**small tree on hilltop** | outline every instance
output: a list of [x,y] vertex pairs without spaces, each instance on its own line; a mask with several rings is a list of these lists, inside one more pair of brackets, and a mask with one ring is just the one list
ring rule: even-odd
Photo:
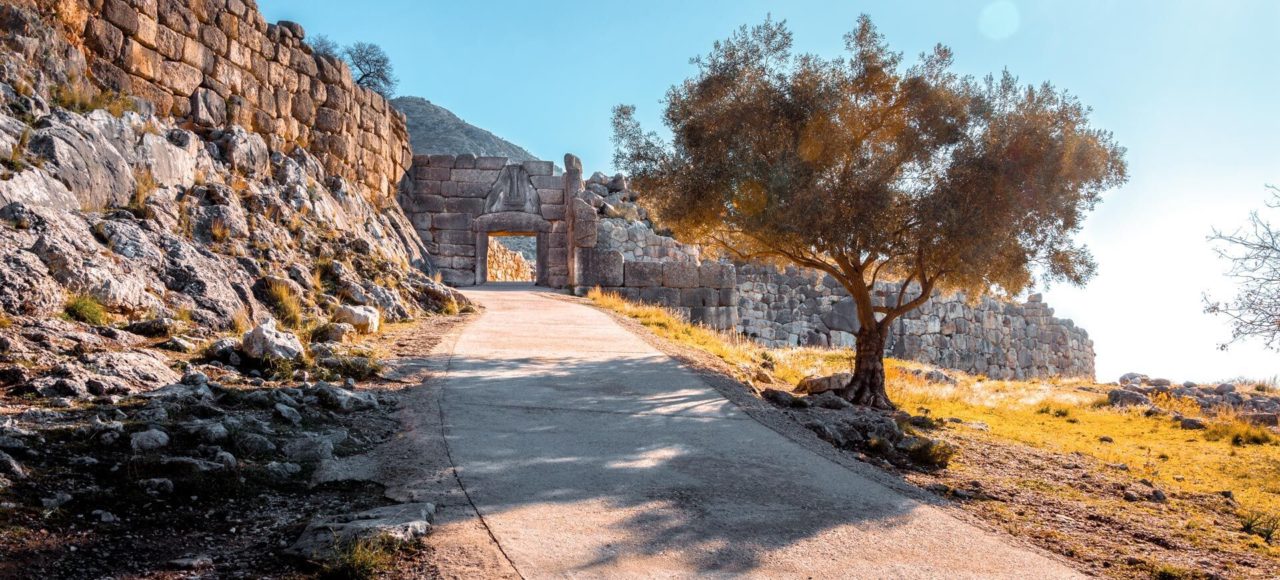
[[377,45],[365,42],[357,42],[346,47],[343,51],[343,57],[352,70],[355,83],[375,91],[387,98],[392,98],[398,81],[394,74],[390,59],[383,49]]
[[[766,22],[715,44],[709,55],[694,60],[698,73],[668,91],[663,119],[674,135],[670,144],[641,129],[629,105],[614,109],[615,164],[629,173],[660,219],[683,238],[716,245],[741,258],[779,260],[823,271],[842,283],[856,305],[859,325],[853,380],[842,394],[854,403],[891,408],[884,384],[883,354],[890,326],[901,315],[925,303],[934,290],[1015,294],[1029,286],[1036,271],[1045,279],[1084,284],[1096,270],[1089,251],[1072,240],[1102,192],[1126,181],[1123,151],[1108,133],[1088,126],[1088,109],[1050,85],[1021,87],[1010,74],[978,80],[950,73],[951,52],[940,45],[906,70],[899,70],[901,55],[890,51],[866,15],[846,38],[849,58],[828,60],[813,55],[793,56],[786,23]],[[873,297],[880,281],[899,281],[901,289],[886,297]]]
[[[1232,342],[1247,338],[1258,338],[1269,349],[1280,350],[1280,231],[1256,211],[1251,213],[1248,226],[1229,234],[1215,230],[1210,239],[1221,244],[1215,249],[1221,257],[1230,261],[1231,268],[1227,275],[1239,284],[1239,293],[1231,302],[1218,302],[1205,298],[1207,312],[1224,316],[1230,321],[1232,328]],[[1280,209],[1280,187],[1268,186],[1272,198],[1265,204],[1272,209]]]
[[312,39],[311,46],[314,54],[327,57],[334,59],[340,58],[339,53],[339,49],[336,43],[326,35],[318,35]]

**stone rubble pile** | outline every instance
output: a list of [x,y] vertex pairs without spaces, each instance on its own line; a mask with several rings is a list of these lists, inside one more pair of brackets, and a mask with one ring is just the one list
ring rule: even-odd
[[[1145,407],[1161,411],[1157,395],[1192,401],[1206,414],[1216,414],[1219,410],[1228,409],[1241,418],[1260,425],[1273,426],[1280,425],[1280,393],[1265,389],[1248,392],[1231,383],[1200,385],[1190,381],[1178,383],[1162,378],[1153,378],[1144,374],[1131,372],[1121,376],[1119,380],[1119,387],[1108,392],[1108,402],[1114,407]],[[1183,424],[1188,428],[1202,428],[1194,420]]]

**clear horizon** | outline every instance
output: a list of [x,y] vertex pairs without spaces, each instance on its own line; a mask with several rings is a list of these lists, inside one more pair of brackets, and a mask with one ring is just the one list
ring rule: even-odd
[[1056,286],[1043,291],[1058,316],[1072,319],[1094,338],[1100,381],[1132,370],[1177,380],[1214,381],[1237,377],[1268,378],[1280,374],[1280,355],[1245,342],[1220,352],[1216,346],[1230,337],[1226,322],[1203,313],[1202,293],[1228,299],[1235,290],[1222,275],[1228,265],[1216,257],[1206,239],[1214,227],[1229,230],[1244,224],[1250,210],[1262,208],[1268,183],[1280,184],[1280,56],[1273,37],[1280,24],[1280,3],[1257,0],[1218,5],[1192,2],[944,2],[888,5],[869,2],[660,2],[613,4],[576,1],[538,3],[492,2],[483,11],[462,3],[390,1],[364,3],[358,12],[334,0],[262,0],[260,7],[268,21],[293,20],[303,25],[309,38],[322,33],[342,45],[363,40],[385,47],[401,80],[397,94],[421,96],[543,158],[561,163],[564,152],[579,154],[587,170],[612,173],[609,115],[614,104],[635,104],[646,127],[660,130],[661,101],[668,87],[690,76],[689,58],[704,53],[740,25],[762,22],[767,13],[790,24],[798,51],[830,57],[842,53],[842,37],[860,13],[868,13],[893,47],[910,58],[940,42],[955,50],[955,71],[980,76],[1007,68],[1025,83],[1053,82],[1093,108],[1093,125],[1112,131],[1128,151],[1130,183],[1107,194],[1081,233],[1100,263],[1099,276],[1084,289]]

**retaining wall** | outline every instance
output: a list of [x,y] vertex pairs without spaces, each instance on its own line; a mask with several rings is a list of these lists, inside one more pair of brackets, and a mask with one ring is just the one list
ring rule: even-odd
[[58,0],[58,16],[84,49],[92,79],[99,87],[142,98],[155,106],[157,113],[191,121],[195,126],[216,129],[235,123],[268,137],[273,150],[286,150],[290,144],[301,145],[321,160],[328,174],[339,176],[385,196],[394,193],[411,162],[411,152],[404,117],[377,93],[355,84],[346,65],[333,57],[316,55],[306,42],[303,27],[294,22],[266,23],[253,0]]

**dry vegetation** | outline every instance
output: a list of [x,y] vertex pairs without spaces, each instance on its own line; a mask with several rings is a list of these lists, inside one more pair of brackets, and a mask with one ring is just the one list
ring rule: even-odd
[[[1157,401],[1165,413],[1148,412],[1145,408],[1115,408],[1106,404],[1107,385],[1076,379],[1004,381],[949,371],[957,384],[930,383],[913,371],[929,368],[912,362],[887,359],[888,393],[901,410],[944,420],[945,427],[931,434],[960,448],[949,468],[935,473],[900,472],[905,479],[948,497],[992,524],[1070,558],[1090,572],[1119,577],[1199,578],[1204,577],[1273,577],[1280,572],[1280,549],[1270,543],[1280,526],[1280,434],[1241,420],[1228,409],[1207,417],[1193,401],[1168,398]],[[633,303],[595,289],[587,296],[601,307],[635,319],[659,336],[713,355],[741,372],[737,378],[759,389],[763,380],[794,386],[802,377],[850,371],[853,353],[847,350],[802,348],[767,349],[741,337],[689,324],[663,308]],[[1169,417],[1176,413],[1206,421],[1206,430],[1185,430]],[[1161,500],[1149,499],[1158,489]]]

